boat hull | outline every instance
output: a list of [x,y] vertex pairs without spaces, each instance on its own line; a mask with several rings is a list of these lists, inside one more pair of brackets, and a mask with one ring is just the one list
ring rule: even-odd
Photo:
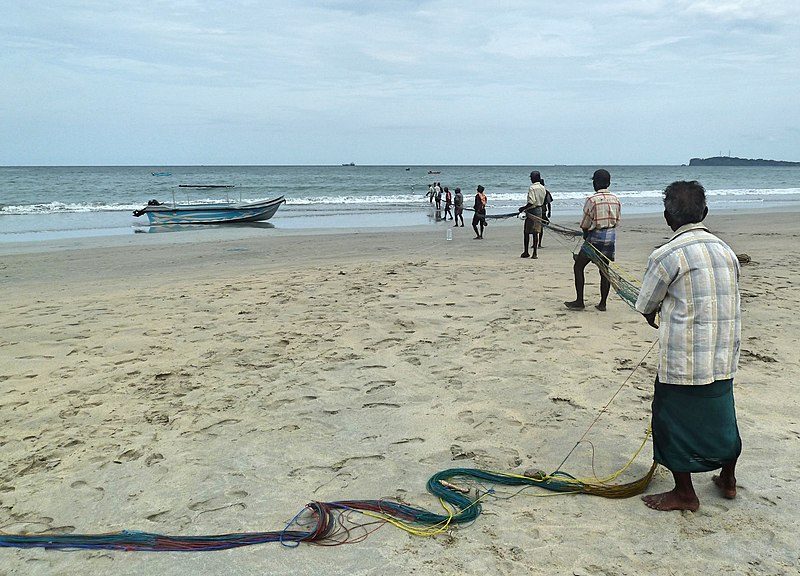
[[286,200],[282,197],[260,202],[240,204],[205,204],[169,205],[149,205],[133,214],[138,215],[146,214],[151,225],[176,224],[218,224],[244,222],[256,222],[269,220]]

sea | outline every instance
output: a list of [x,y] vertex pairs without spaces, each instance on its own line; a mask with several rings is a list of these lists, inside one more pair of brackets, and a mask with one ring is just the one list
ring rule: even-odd
[[621,198],[624,216],[662,212],[661,193],[668,184],[677,180],[698,180],[706,188],[709,211],[796,210],[800,207],[800,166],[751,167],[637,166],[384,166],[347,164],[330,166],[14,166],[0,167],[0,243],[32,242],[71,238],[96,238],[157,232],[181,233],[186,227],[161,228],[149,225],[145,216],[135,217],[132,212],[145,206],[150,199],[168,203],[235,201],[247,202],[285,196],[286,202],[268,223],[258,223],[267,235],[272,230],[378,229],[391,227],[444,225],[425,197],[430,184],[437,181],[453,190],[459,186],[465,197],[465,206],[471,207],[477,184],[485,186],[490,216],[509,214],[525,203],[530,171],[539,169],[553,198],[552,221],[573,226],[577,223],[585,197],[592,193],[591,176],[596,168],[607,168],[612,176],[611,190]]

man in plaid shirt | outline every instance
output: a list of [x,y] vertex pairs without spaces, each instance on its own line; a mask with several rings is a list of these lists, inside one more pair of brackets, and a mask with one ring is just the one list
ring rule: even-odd
[[[595,193],[586,199],[583,210],[583,216],[580,226],[583,232],[584,242],[591,244],[588,250],[595,250],[612,262],[615,258],[615,231],[621,215],[621,209],[619,199],[607,190],[610,185],[610,173],[604,169],[599,169],[594,172],[592,180]],[[585,268],[591,260],[582,248],[574,258],[574,263],[573,267],[576,293],[576,300],[565,302],[566,307],[570,309],[584,309]],[[595,307],[601,311],[605,311],[607,298],[610,290],[610,281],[601,272],[600,285],[601,300]]]
[[[741,320],[738,258],[730,247],[710,232],[702,223],[707,213],[704,187],[695,181],[679,181],[668,186],[664,193],[665,219],[674,233],[670,241],[655,250],[650,256],[636,305],[649,324],[659,329],[659,359],[652,406],[652,425],[654,460],[671,471],[676,484],[672,491],[644,496],[645,505],[656,510],[697,510],[700,503],[693,486],[691,473],[722,469],[713,479],[723,498],[732,499],[736,496],[735,468],[742,448],[736,417],[733,387],[741,346]],[[655,319],[660,313],[660,325]]]

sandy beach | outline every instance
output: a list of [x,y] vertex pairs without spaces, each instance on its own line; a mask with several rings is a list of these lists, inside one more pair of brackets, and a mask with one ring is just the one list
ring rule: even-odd
[[[2,333],[0,340],[0,530],[7,533],[141,531],[193,535],[282,530],[309,501],[392,498],[440,512],[440,505],[424,488],[429,477],[439,470],[463,466],[521,474],[526,468],[563,469],[580,478],[604,477],[624,467],[646,438],[655,370],[656,331],[615,295],[607,312],[566,310],[562,302],[574,298],[571,251],[576,243],[546,232],[538,260],[523,259],[520,220],[491,221],[483,241],[475,241],[468,222],[446,241],[444,224],[401,229],[304,233],[254,229],[126,236],[99,245],[98,239],[0,246]],[[418,537],[386,524],[362,542],[334,547],[266,544],[219,552],[170,553],[0,549],[0,575],[182,574],[565,574],[585,576],[701,574],[768,575],[797,574],[800,569],[800,416],[795,378],[800,372],[800,321],[797,316],[798,212],[714,214],[705,222],[737,252],[752,257],[742,268],[743,344],[735,392],[744,450],[737,470],[739,493],[734,501],[720,499],[708,473],[694,476],[702,507],[697,513],[653,512],[637,498],[616,500],[497,486],[475,522],[432,537]],[[618,237],[617,263],[639,280],[651,250],[671,235],[661,217],[625,218]],[[650,441],[618,482],[640,478],[652,464]],[[587,268],[587,303],[598,300],[598,271]],[[661,470],[647,492],[671,489],[671,477]]]

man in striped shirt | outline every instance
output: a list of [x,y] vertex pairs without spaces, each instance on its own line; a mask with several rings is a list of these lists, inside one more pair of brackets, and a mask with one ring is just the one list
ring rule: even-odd
[[[704,189],[697,181],[672,183],[664,192],[665,220],[675,233],[672,239],[651,253],[636,306],[650,324],[659,329],[659,363],[652,406],[652,423],[654,460],[668,468],[673,474],[675,485],[672,491],[643,497],[648,507],[658,510],[698,510],[699,501],[692,484],[691,473],[721,469],[720,475],[712,478],[724,498],[736,497],[735,467],[742,448],[736,418],[732,385],[740,352],[741,323],[738,258],[730,247],[714,235],[701,223],[707,213]],[[660,326],[655,320],[660,311]]]
[[[602,256],[611,261],[615,260],[615,231],[621,215],[621,208],[619,199],[607,190],[610,185],[610,173],[604,169],[599,169],[594,172],[592,180],[595,193],[586,199],[583,210],[583,216],[580,226],[583,232],[584,246],[574,257],[574,264],[573,268],[576,293],[576,301],[564,302],[567,308],[575,310],[582,310],[585,306],[584,301],[585,269],[591,260],[585,251],[590,250],[599,252]],[[605,311],[607,298],[610,290],[610,281],[601,271],[600,286],[601,300],[595,307],[601,311]]]

